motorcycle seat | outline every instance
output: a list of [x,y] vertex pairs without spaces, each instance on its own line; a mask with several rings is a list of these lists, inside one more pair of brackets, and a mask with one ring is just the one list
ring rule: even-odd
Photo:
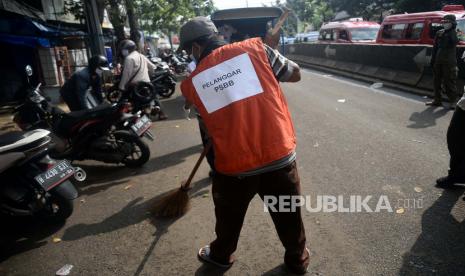
[[47,137],[50,133],[49,131],[41,129],[26,132],[22,131],[16,131],[10,132],[0,135],[0,153],[10,151],[14,149],[18,151],[19,149],[24,150],[35,147],[38,143],[40,144],[43,139]]
[[79,123],[87,120],[101,117],[105,117],[109,115],[113,114],[118,107],[107,104],[103,104],[94,108],[87,110],[76,111],[65,113],[60,114],[60,118],[56,127],[60,133],[64,131],[66,132],[73,127]]
[[13,166],[19,161],[23,159],[26,155],[24,153],[20,152],[10,152],[12,153],[8,153],[0,155],[0,173],[1,173]]
[[22,139],[24,135],[25,132],[23,131],[14,131],[6,133],[0,135],[0,147],[15,143],[17,141]]

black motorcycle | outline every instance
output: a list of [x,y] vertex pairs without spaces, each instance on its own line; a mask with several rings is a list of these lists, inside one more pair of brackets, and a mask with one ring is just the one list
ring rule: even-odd
[[160,58],[151,58],[151,62],[157,67],[154,73],[150,76],[150,80],[156,91],[161,97],[165,98],[169,98],[174,94],[176,86],[176,80],[174,74],[167,63],[160,60]]
[[50,129],[56,137],[56,149],[51,153],[53,157],[72,160],[84,160],[88,159],[117,164],[122,163],[128,167],[140,167],[150,159],[150,150],[147,144],[142,140],[143,136],[154,139],[149,130],[152,122],[147,118],[135,118],[133,114],[128,114],[130,110],[130,104],[126,103],[114,104],[104,104],[92,109],[66,113],[58,107],[54,106],[40,94],[40,83],[36,88],[31,90],[24,104],[16,108],[14,120],[21,129],[26,130],[41,128]]
[[50,221],[61,222],[67,219],[73,213],[73,200],[77,198],[78,193],[70,179],[73,175],[76,180],[81,181],[85,180],[85,173],[82,169],[73,167],[67,160],[54,160],[48,155],[51,142],[50,131],[39,129],[27,132],[16,131],[0,135],[0,211],[5,214],[13,216],[40,216]]

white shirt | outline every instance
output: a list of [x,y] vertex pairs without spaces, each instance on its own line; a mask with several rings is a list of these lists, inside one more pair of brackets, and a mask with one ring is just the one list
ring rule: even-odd
[[120,90],[125,90],[129,82],[134,83],[141,81],[150,82],[149,73],[153,73],[156,68],[156,66],[148,60],[148,58],[136,51],[134,51],[125,58],[124,62],[124,66],[119,87]]

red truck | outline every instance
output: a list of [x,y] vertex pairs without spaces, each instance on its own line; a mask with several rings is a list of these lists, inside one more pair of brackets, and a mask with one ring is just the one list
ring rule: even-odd
[[375,42],[378,31],[379,31],[380,26],[377,22],[364,21],[360,18],[353,18],[346,21],[334,22],[330,22],[322,26],[320,30],[318,39],[320,42],[333,43],[366,43]]
[[432,45],[436,32],[442,28],[441,21],[444,16],[448,14],[454,14],[457,19],[457,30],[458,34],[461,39],[461,44],[465,44],[464,38],[465,24],[465,10],[463,5],[445,5],[441,11],[424,12],[420,13],[403,14],[387,16],[384,20],[379,31],[376,41],[379,44],[421,44]]

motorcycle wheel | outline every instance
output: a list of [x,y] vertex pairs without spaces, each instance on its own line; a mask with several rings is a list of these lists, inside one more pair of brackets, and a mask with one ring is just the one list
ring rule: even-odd
[[47,201],[47,205],[41,212],[41,216],[45,219],[52,222],[60,223],[65,221],[72,214],[74,209],[74,205],[73,200],[68,199],[59,193],[51,191],[49,199],[48,197]]
[[171,97],[174,93],[175,91],[175,87],[174,85],[170,85],[169,87],[164,89],[159,92],[160,96],[164,97],[162,98],[167,98]]
[[117,142],[118,146],[123,147],[129,145],[131,146],[131,152],[129,155],[125,156],[122,162],[126,167],[133,168],[140,167],[148,161],[150,157],[150,150],[148,145],[139,137],[129,132],[119,132],[115,134],[116,144]]

